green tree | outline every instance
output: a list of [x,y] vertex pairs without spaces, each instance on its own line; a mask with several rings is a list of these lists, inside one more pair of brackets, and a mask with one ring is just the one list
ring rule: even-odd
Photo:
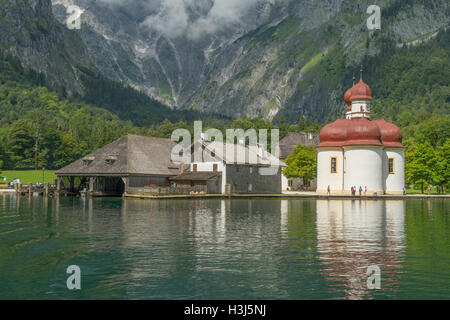
[[444,186],[448,187],[449,186],[450,176],[450,139],[447,139],[445,143],[439,148],[437,153],[438,155],[438,170],[437,177],[438,183],[440,186]]
[[29,121],[25,119],[21,119],[13,123],[9,129],[7,140],[7,152],[11,161],[10,168],[19,169],[25,169],[32,168],[34,160],[33,154],[34,146],[33,132],[31,127]]
[[286,162],[288,166],[283,172],[286,177],[291,178],[303,178],[304,185],[307,185],[307,180],[311,180],[315,178],[317,173],[317,157],[316,152],[313,146],[308,146],[298,145],[295,149],[292,154],[287,157]]
[[439,183],[439,159],[436,152],[429,143],[424,143],[422,144],[414,144],[406,153],[406,158],[405,173],[407,182],[421,186],[421,192],[424,193],[424,185]]

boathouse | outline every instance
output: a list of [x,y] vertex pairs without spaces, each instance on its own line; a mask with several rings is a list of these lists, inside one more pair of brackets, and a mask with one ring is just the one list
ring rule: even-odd
[[108,196],[121,195],[125,193],[139,193],[144,187],[166,188],[170,186],[170,178],[179,175],[180,171],[179,166],[171,162],[171,152],[176,143],[168,139],[131,135],[127,135],[62,168],[56,172],[58,190],[63,190],[69,194],[76,194],[85,191],[94,196]]

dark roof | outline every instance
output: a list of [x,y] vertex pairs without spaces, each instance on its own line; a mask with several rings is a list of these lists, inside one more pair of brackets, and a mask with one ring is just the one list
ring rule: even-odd
[[216,177],[221,176],[221,173],[217,172],[186,172],[172,178],[170,178],[170,180],[175,181],[206,181]]
[[171,152],[176,143],[168,139],[131,135],[127,135],[105,146],[82,158],[57,171],[55,175],[62,176],[77,176],[112,175],[116,176],[127,175],[153,175],[174,176],[179,173],[179,166],[171,162]]
[[286,159],[294,150],[299,144],[307,146],[311,145],[316,146],[320,143],[319,135],[312,133],[289,133],[286,137],[281,140],[279,144],[280,148],[280,159]]

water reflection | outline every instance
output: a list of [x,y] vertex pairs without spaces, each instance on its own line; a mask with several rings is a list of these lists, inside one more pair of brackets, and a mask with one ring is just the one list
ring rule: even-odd
[[399,281],[401,270],[400,258],[405,246],[405,202],[401,200],[375,201],[356,200],[317,200],[317,233],[319,257],[324,267],[321,271],[324,277],[338,288],[342,287],[345,297],[351,299],[362,299],[375,292],[367,288],[367,276],[366,272],[369,266],[376,265],[381,268],[383,295],[391,295],[391,290],[395,290],[395,283]]
[[[0,200],[0,298],[168,299],[355,299],[408,297],[413,292],[420,292],[439,297],[448,292],[449,265],[448,244],[449,227],[446,201],[432,201],[299,200],[269,199],[247,200],[170,200],[149,201],[112,199],[19,197],[1,195]],[[83,291],[76,293],[68,292],[65,286],[66,277],[65,268],[72,264],[80,265],[83,276]],[[376,264],[381,268],[381,291],[367,290],[367,267]],[[433,288],[426,287],[429,282],[433,282]]]

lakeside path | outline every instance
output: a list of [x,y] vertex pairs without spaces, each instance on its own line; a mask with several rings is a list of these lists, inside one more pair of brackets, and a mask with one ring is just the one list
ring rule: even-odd
[[[240,198],[271,198],[294,199],[298,198],[321,199],[350,199],[354,200],[363,199],[361,200],[368,199],[372,200],[381,199],[450,199],[450,194],[433,195],[421,194],[395,195],[362,196],[340,195],[332,195],[320,194],[313,192],[304,192],[286,191],[281,194],[233,194],[229,196],[221,194],[200,194],[178,195],[158,195],[158,196],[138,194],[124,194],[122,197],[132,199],[217,199]],[[0,189],[0,194],[14,194],[16,190],[10,189]]]
[[450,199],[450,195],[446,194],[438,195],[415,194],[403,195],[389,195],[367,196],[336,195],[319,194],[314,192],[300,192],[286,191],[281,194],[233,194],[229,196],[221,194],[200,194],[178,195],[161,195],[155,196],[151,195],[125,194],[123,198],[138,199],[226,199],[231,198],[235,199],[242,198],[270,198],[293,199],[299,198],[320,199],[341,199],[362,200],[366,199],[370,200],[385,199]]

